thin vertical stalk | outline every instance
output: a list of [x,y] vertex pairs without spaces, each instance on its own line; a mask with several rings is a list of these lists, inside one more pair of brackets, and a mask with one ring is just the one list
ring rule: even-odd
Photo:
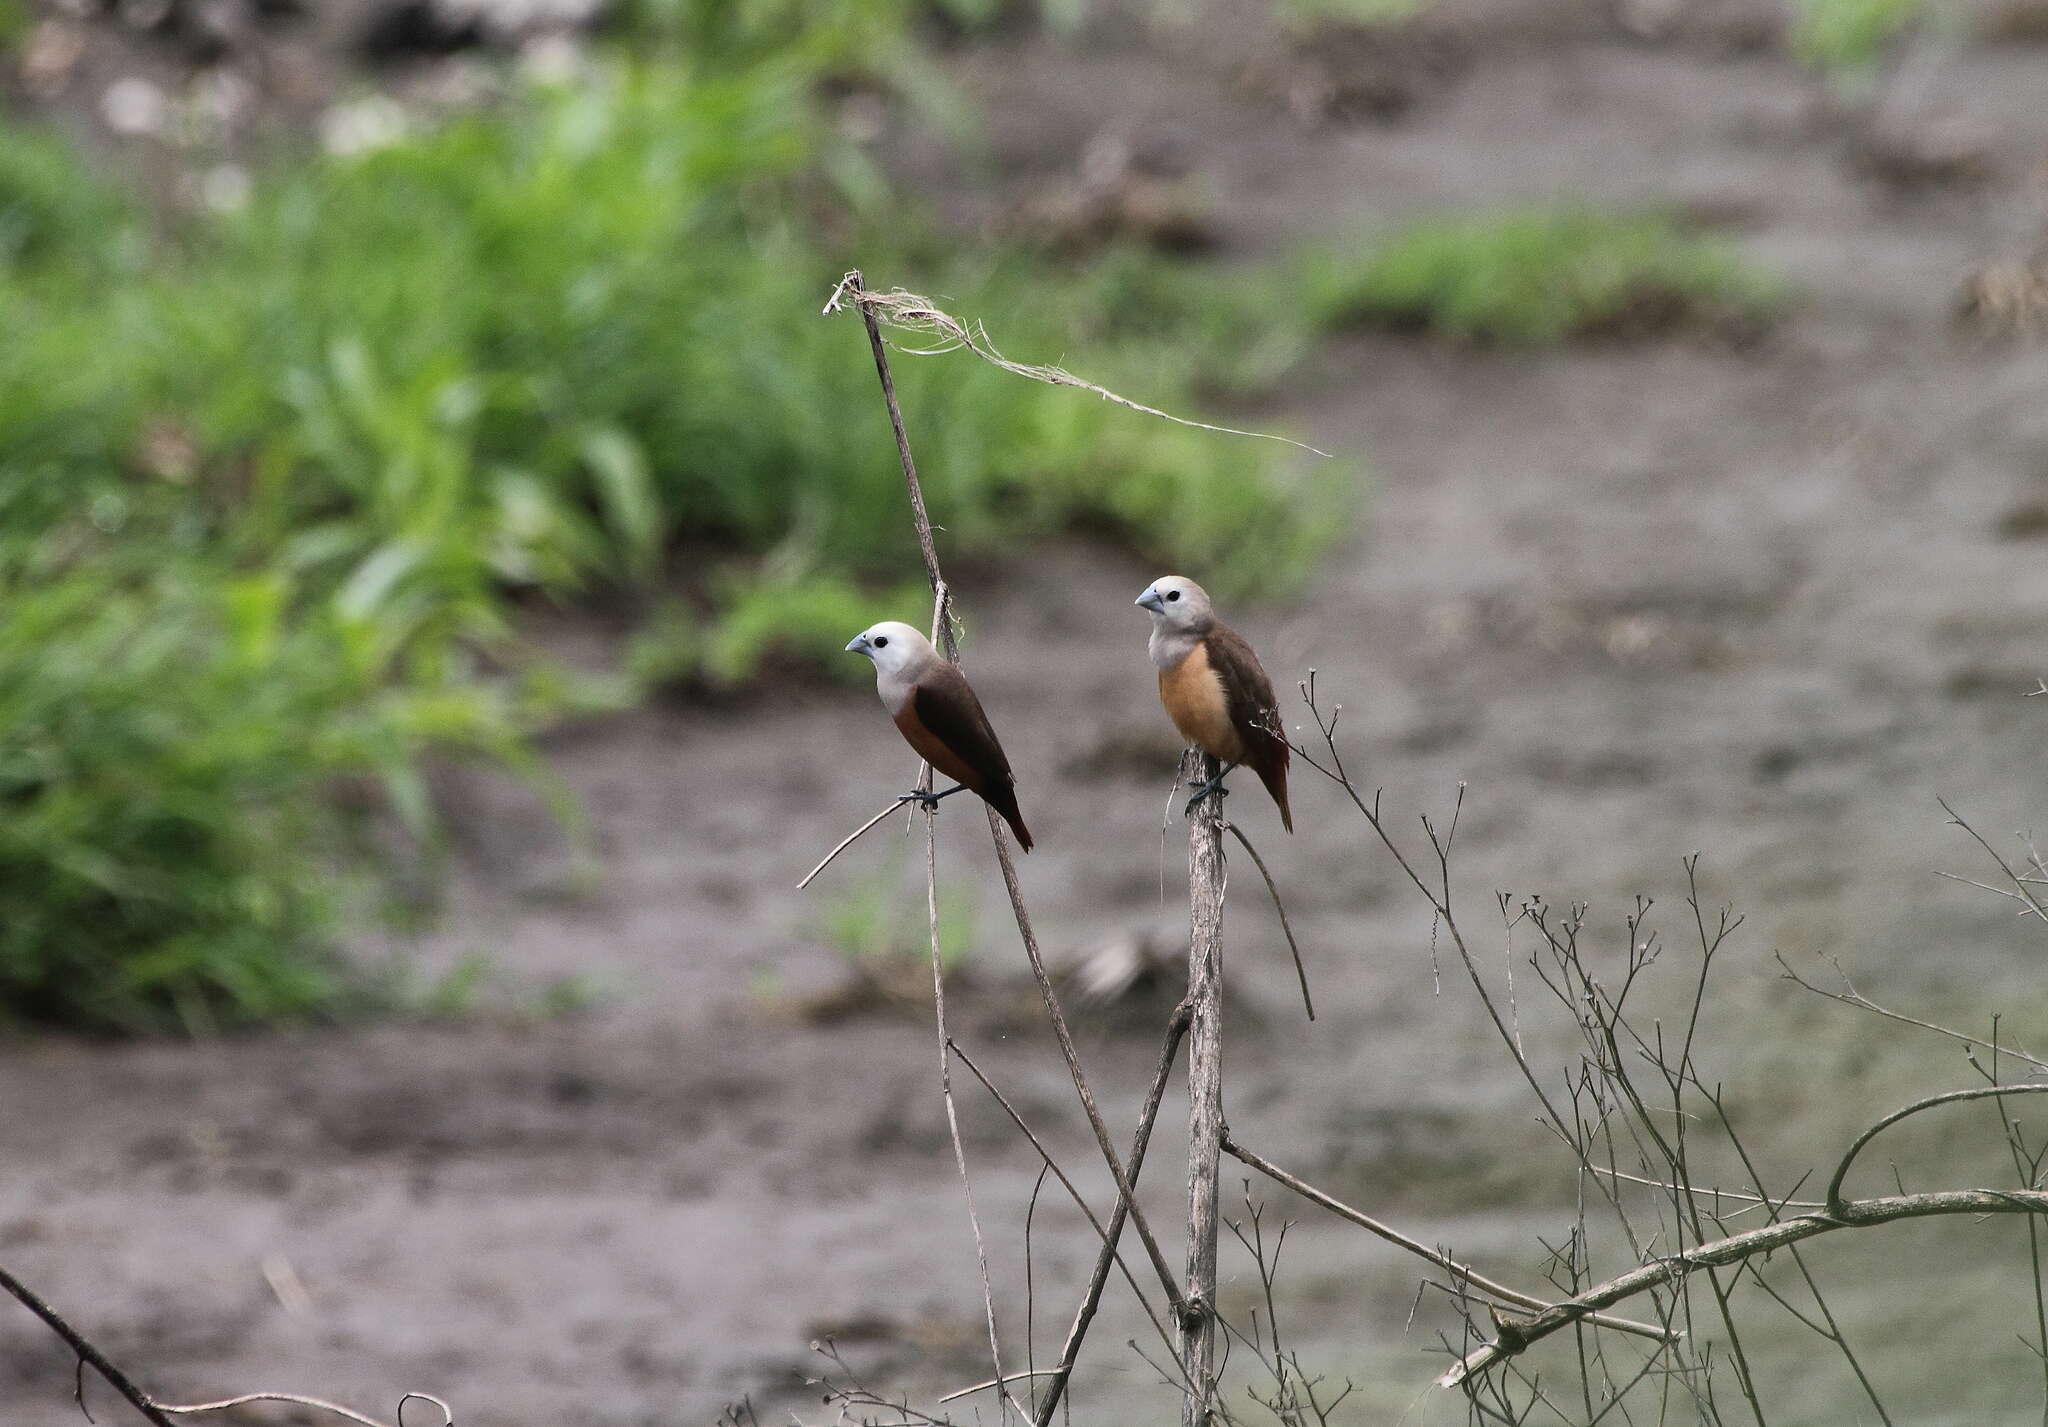
[[[936,808],[925,807],[927,842],[927,896],[932,978],[939,1057],[940,1082],[951,1144],[959,1173],[978,1260],[988,1340],[996,1390],[1003,1408],[1013,1408],[1027,1421],[1030,1416],[1009,1391],[1002,1361],[988,1254],[980,1225],[950,1081],[951,1041],[947,1020],[936,888]],[[921,776],[921,786],[928,786],[931,774],[928,765]]]
[[[1222,847],[1221,799],[1213,796],[1202,801],[1188,824],[1191,922],[1189,973],[1189,1124],[1187,1269],[1184,1307],[1180,1315],[1182,1364],[1188,1381],[1182,1416],[1183,1427],[1207,1427],[1215,1394],[1215,1304],[1219,1215],[1219,1174],[1224,1125],[1222,1099],[1222,917],[1227,876]],[[1191,784],[1217,777],[1216,760],[1190,750],[1187,777]]]

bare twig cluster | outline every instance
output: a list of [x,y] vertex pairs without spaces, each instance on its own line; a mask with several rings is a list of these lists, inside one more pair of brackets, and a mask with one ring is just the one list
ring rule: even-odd
[[[1905,1118],[1950,1105],[2048,1092],[2048,1082],[2001,1083],[1998,1058],[2040,1070],[2034,1058],[1970,1036],[1868,1002],[1844,979],[1842,992],[1815,988],[1835,1000],[1964,1042],[1986,1084],[1923,1097],[1876,1121],[1842,1150],[1818,1200],[1796,1200],[1807,1177],[1772,1183],[1738,1124],[1722,1087],[1702,1069],[1700,1031],[1716,961],[1741,921],[1726,909],[1710,912],[1701,896],[1698,857],[1684,860],[1691,955],[1676,1016],[1645,1011],[1640,1004],[1665,948],[1643,900],[1625,918],[1615,971],[1598,971],[1584,904],[1558,909],[1538,897],[1498,897],[1496,909],[1510,948],[1518,931],[1534,936],[1524,963],[1578,1034],[1579,1052],[1559,1085],[1535,1063],[1525,1045],[1514,984],[1490,982],[1468,943],[1453,902],[1451,860],[1464,789],[1446,827],[1423,818],[1424,848],[1403,845],[1346,770],[1335,732],[1341,708],[1323,712],[1312,675],[1301,687],[1320,745],[1295,751],[1339,787],[1427,904],[1549,1132],[1577,1171],[1577,1212],[1563,1244],[1549,1246],[1555,1299],[1538,1309],[1437,1251],[1404,1244],[1450,1274],[1438,1286],[1462,1306],[1468,1342],[1444,1344],[1455,1359],[1437,1383],[1465,1393],[1475,1419],[1599,1421],[1639,1391],[1655,1393],[1660,1421],[1673,1411],[1699,1421],[1768,1420],[1738,1311],[1737,1294],[1768,1301],[1836,1353],[1878,1421],[1893,1421],[1866,1363],[1856,1352],[1798,1243],[1823,1234],[1943,1215],[2022,1214],[2034,1263],[2040,1352],[2048,1357],[2048,1309],[2039,1290],[2038,1215],[2048,1212],[2041,1171],[2048,1149],[2003,1119],[2017,1184],[1850,1199],[1843,1189],[1858,1156],[1878,1134]],[[1570,1329],[1566,1405],[1520,1362],[1537,1343]],[[2042,859],[2014,867],[1958,819],[1994,861],[2022,914],[2039,916]],[[1396,1243],[1389,1230],[1231,1144],[1232,1153],[1304,1195]],[[1602,1312],[1634,1298],[1649,1305],[1648,1323],[1608,1320]],[[1732,1165],[1742,1178],[1734,1189],[1700,1177],[1708,1164]]]

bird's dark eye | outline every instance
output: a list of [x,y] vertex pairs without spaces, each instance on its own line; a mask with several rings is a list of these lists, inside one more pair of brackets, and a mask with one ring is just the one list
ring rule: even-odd
[[1166,597],[1168,601],[1178,601],[1181,597],[1181,592],[1174,590],[1167,593]]
[[873,639],[873,645],[877,648],[886,647],[889,642],[888,637],[884,636]]

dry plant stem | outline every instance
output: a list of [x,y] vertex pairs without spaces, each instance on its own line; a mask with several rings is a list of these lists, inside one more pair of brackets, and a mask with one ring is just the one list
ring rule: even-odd
[[1001,869],[1022,942],[1066,1064],[1106,1164],[1116,1182],[1121,1203],[1128,1206],[1129,1216],[1165,1289],[1176,1317],[1185,1310],[1181,1292],[1136,1199],[1132,1183],[1109,1138],[1107,1127],[1081,1067],[1072,1036],[1035,938],[1023,900],[1013,861],[1008,850],[1005,828],[992,807],[986,810],[991,831],[998,849]]
[[[335,1415],[367,1427],[384,1427],[380,1422],[335,1403],[306,1395],[271,1391],[249,1393],[214,1402],[181,1405],[161,1403],[145,1392],[45,1301],[6,1270],[0,1268],[0,1287],[34,1313],[76,1354],[80,1364],[88,1365],[143,1417],[157,1427],[177,1427],[170,1418],[220,1411],[260,1401],[286,1402]],[[444,1423],[452,1423],[452,1414],[444,1401],[428,1394],[408,1392],[400,1400],[397,1414],[402,1427],[405,1404],[415,1399],[433,1403],[442,1412]],[[80,1408],[84,1409],[80,1379]]]
[[[1111,1217],[1090,1281],[1063,1347],[1059,1366],[1038,1407],[1035,1427],[1049,1427],[1072,1374],[1113,1265],[1117,1264],[1116,1246],[1128,1215],[1128,1201],[1120,1197]],[[1189,1004],[1184,998],[1171,1015],[1155,1074],[1140,1119],[1129,1159],[1129,1172],[1134,1185],[1140,1173],[1170,1073],[1189,1023]]]
[[[1055,1176],[1105,1247],[1110,1247],[1110,1236],[1077,1188],[1056,1162],[1042,1141],[1009,1101],[963,1048],[955,1042],[950,1049],[980,1082],[1038,1154],[1044,1166]],[[1116,1264],[1167,1347],[1171,1349],[1174,1343],[1119,1254],[1115,1256]]]
[[[940,1068],[940,1083],[951,1142],[975,1242],[984,1300],[985,1319],[996,1388],[1005,1409],[1016,1406],[1020,1416],[1029,1419],[1009,1390],[1002,1364],[988,1257],[976,1209],[950,1081],[950,1037],[946,1016],[936,890],[936,807],[925,806],[927,829],[927,893],[932,975]],[[927,765],[921,776],[920,787],[928,786],[931,771]]]
[[894,812],[907,807],[903,802],[892,800],[891,802],[840,843],[797,884],[797,890],[804,890],[834,861],[855,842]]
[[[997,1385],[993,1379],[956,1390],[938,1399],[939,1404],[943,1405],[987,1390]],[[1053,1370],[1030,1370],[1010,1374],[1004,1383],[1025,1381],[1050,1375]]]
[[69,1346],[79,1359],[88,1364],[147,1420],[157,1427],[175,1427],[165,1411],[48,1304],[6,1270],[0,1268],[0,1285],[39,1318]]
[[1501,1320],[1499,1337],[1464,1358],[1438,1380],[1438,1386],[1455,1386],[1595,1311],[1700,1270],[1739,1263],[1807,1238],[1837,1230],[1867,1228],[1903,1219],[1952,1215],[2048,1214],[2048,1192],[2032,1190],[1959,1189],[1843,1202],[1835,1212],[1800,1215],[1655,1259],[1548,1308],[1528,1319]]
[[[1430,1247],[1315,1188],[1235,1142],[1226,1134],[1221,1148],[1251,1168],[1344,1219],[1448,1272],[1458,1286],[1469,1286],[1518,1307],[1542,1312],[1554,1306],[1554,1301],[1519,1291],[1480,1274],[1438,1249]],[[1597,1313],[1586,1313],[1583,1320],[1611,1329],[1667,1343],[1680,1336],[1657,1326]]]
[[1845,1207],[1840,1195],[1841,1185],[1852,1163],[1862,1149],[1884,1129],[1918,1112],[1946,1104],[1979,1099],[2048,1092],[2048,1083],[2025,1083],[2016,1085],[1995,1085],[1955,1091],[1924,1098],[1889,1114],[1861,1133],[1844,1154],[1829,1183],[1824,1198],[1829,1212],[1839,1216]]
[[1055,366],[1022,364],[1009,360],[996,350],[981,322],[965,323],[935,307],[928,299],[898,289],[885,294],[868,292],[858,270],[846,273],[823,309],[825,316],[841,310],[843,297],[857,305],[874,333],[877,312],[893,327],[940,337],[940,346],[920,350],[904,349],[907,355],[938,355],[962,348],[1004,371],[1045,384],[1079,389],[1131,410],[1194,429],[1279,441],[1324,458],[1329,454],[1304,443],[1276,435],[1214,425],[1180,417],[1134,401]]
[[2028,912],[2044,921],[2048,921],[2048,909],[2030,888],[2027,878],[2013,868],[1969,822],[1961,817],[1945,800],[1938,799],[1939,806],[1947,813],[1952,824],[1960,828],[1983,849],[2015,889],[2009,894],[2000,889],[1989,889],[2022,902]]
[[[1311,669],[1307,678],[1298,685],[1314,719],[1328,759],[1327,766],[1310,751],[1289,740],[1289,746],[1311,768],[1339,786],[1404,873],[1429,904],[1436,922],[1449,937],[1487,1016],[1543,1112],[1546,1123],[1562,1130],[1569,1122],[1546,1091],[1512,1026],[1505,1020],[1488,989],[1452,909],[1450,858],[1466,788],[1459,783],[1457,802],[1448,830],[1441,836],[1429,818],[1421,819],[1437,866],[1434,881],[1426,879],[1386,827],[1380,815],[1378,793],[1368,804],[1347,769],[1333,734],[1343,707],[1338,704],[1326,719],[1316,699],[1316,670]],[[1595,1166],[1583,1147],[1566,1135],[1565,1140],[1620,1220],[1633,1248],[1642,1248],[1618,1193],[1594,1174]]]
[[[1215,1306],[1219,1217],[1219,1174],[1224,1125],[1222,1102],[1222,919],[1227,877],[1223,855],[1219,798],[1204,799],[1189,826],[1191,933],[1189,971],[1189,1089],[1190,1103],[1186,1304],[1179,1314],[1182,1366],[1188,1380],[1182,1415],[1183,1427],[1207,1427],[1215,1394]],[[1190,751],[1189,781],[1214,779],[1220,770],[1216,759]]]
[[[367,1427],[385,1427],[382,1423],[333,1402],[305,1395],[279,1392],[254,1392],[214,1402],[186,1405],[160,1404],[162,1411],[179,1416],[226,1410],[259,1402],[276,1402],[305,1407],[333,1414]],[[442,1413],[443,1427],[452,1427],[453,1415],[447,1403],[429,1394],[408,1392],[400,1400],[397,1411],[398,1427],[403,1427],[405,1405],[414,1400],[430,1402]]]
[[[1100,1149],[1154,1267],[1177,1313],[1181,1305],[1179,1290],[1134,1195],[1078,1059],[1078,1055],[1031,926],[1003,825],[992,807],[985,810],[1016,925],[1062,1053]],[[959,652],[950,614],[948,589],[939,566],[934,540],[888,364],[887,348],[881,336],[874,302],[868,300],[859,271],[846,273],[825,307],[828,313],[837,310],[842,296],[852,298],[863,317],[903,471],[920,547],[938,613],[936,622],[946,657],[957,664]]]
[[1236,824],[1226,821],[1221,824],[1246,850],[1260,873],[1275,907],[1295,967],[1308,1021],[1314,1021],[1316,1017],[1304,964],[1283,902],[1272,877],[1257,850]]
[[[930,521],[921,490],[887,359],[887,353],[872,306],[859,300],[865,296],[857,270],[842,279],[841,288],[849,292],[859,305],[871,346],[901,466],[904,473],[916,531],[931,587],[937,596],[943,584]],[[957,643],[949,621],[943,621],[943,646],[949,659],[957,663]]]
[[[1843,984],[1842,991],[1833,991],[1810,982],[1794,969],[1781,952],[1775,955],[1783,977],[1808,991],[1827,999],[1869,1012],[1880,1017],[1926,1030],[1970,1048],[1991,1046],[1988,1039],[1895,1011],[1870,1000],[1859,991],[1838,962],[1831,963]],[[2000,1044],[1998,1053],[2023,1060],[2038,1070],[2048,1071],[2048,1062],[2018,1047]]]
[[[1703,1187],[1640,1176],[1596,1165],[1593,1170],[1595,1175],[1659,1190],[1667,1194],[1678,1192],[1713,1200],[1717,1206],[1713,1214],[1717,1220],[1733,1218],[1760,1208],[1768,1210],[1781,1210],[1785,1208],[1822,1209],[1827,1207],[1823,1202],[1792,1199],[1778,1199],[1744,1190],[1728,1189],[1717,1185]],[[1743,1204],[1741,1208],[1723,1212],[1718,1206],[1722,1198],[1734,1199]]]

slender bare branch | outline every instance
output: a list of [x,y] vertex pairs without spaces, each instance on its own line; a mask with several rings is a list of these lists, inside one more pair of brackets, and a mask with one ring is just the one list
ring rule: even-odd
[[1748,1191],[1727,1189],[1719,1186],[1699,1187],[1689,1184],[1682,1185],[1595,1165],[1593,1172],[1597,1175],[1660,1190],[1668,1193],[1679,1191],[1696,1196],[1715,1199],[1730,1198],[1742,1201],[1743,1207],[1721,1216],[1731,1218],[1758,1208],[1778,1208],[1823,1209],[1827,1207],[1823,1202],[1791,1199],[1780,1200]]
[[[1988,1038],[1964,1032],[1893,1010],[1870,1000],[1858,990],[1838,961],[1830,960],[1845,989],[1834,991],[1809,981],[1790,965],[1781,952],[1775,956],[1786,979],[1819,996],[1872,1013],[1880,1017],[1926,1030],[1969,1047],[1988,1047],[1992,1044]],[[2039,1070],[2048,1071],[2048,1061],[2019,1048],[2000,1043],[1999,1052],[2025,1061]],[[2012,895],[1994,888],[2000,895]]]
[[[957,1390],[938,1399],[941,1405],[985,1391],[997,1385],[996,1381],[992,1379]],[[1008,1375],[1004,1383],[1023,1381],[1053,1375],[1055,1370],[1029,1370]]]
[[1174,1343],[1120,1255],[1115,1255],[1109,1234],[1079,1191],[1032,1128],[964,1048],[953,1042],[949,1047],[988,1092],[1038,1154],[1042,1162],[1059,1182],[1097,1235],[1101,1244],[1110,1249],[1127,1282],[1167,1347],[1171,1349]]
[[1852,1163],[1862,1149],[1884,1129],[1914,1114],[1943,1105],[1965,1101],[2033,1093],[2048,1093],[2048,1083],[2028,1083],[2016,1085],[1993,1085],[1948,1092],[1924,1098],[1888,1114],[1858,1135],[1844,1154],[1828,1184],[1824,1197],[1829,1213],[1839,1216],[1844,1208],[1840,1195],[1841,1185]]
[[1807,1238],[1837,1230],[1868,1228],[1902,1219],[1953,1215],[2048,1214],[2048,1192],[2030,1190],[1959,1189],[1843,1202],[1836,1211],[1787,1217],[1775,1223],[1657,1258],[1527,1318],[1502,1320],[1498,1337],[1466,1356],[1438,1379],[1438,1386],[1452,1387],[1591,1313],[1659,1285],[1680,1280],[1693,1271],[1737,1263]]
[[2022,901],[2030,913],[2044,921],[2048,921],[2048,909],[2033,891],[2028,878],[2015,870],[1968,821],[1963,818],[1943,799],[1937,799],[1939,804],[1955,826],[1959,827],[1980,846],[2012,884],[2018,900]]
[[[176,1427],[170,1419],[231,1409],[245,1404],[267,1401],[287,1403],[329,1413],[368,1427],[385,1427],[380,1422],[338,1404],[308,1395],[275,1391],[252,1392],[217,1401],[188,1404],[163,1403],[146,1392],[42,1298],[5,1269],[0,1269],[0,1287],[34,1313],[74,1352],[81,1367],[88,1365],[146,1420],[158,1427]],[[443,1427],[452,1427],[452,1412],[442,1399],[425,1393],[408,1392],[399,1399],[397,1414],[399,1427],[404,1427],[404,1408],[414,1399],[431,1403],[442,1412]],[[81,1376],[80,1404],[83,1408]]]
[[796,886],[796,890],[805,890],[824,870],[856,841],[894,812],[904,809],[908,806],[900,800],[893,801],[878,812],[859,828],[843,840],[815,866],[805,876]]
[[930,300],[901,290],[878,294],[865,289],[860,272],[852,271],[841,279],[822,311],[825,316],[842,310],[843,300],[855,303],[874,331],[877,314],[895,328],[938,336],[940,346],[918,350],[898,348],[908,355],[936,355],[962,349],[1003,370],[1039,383],[1080,389],[1134,411],[1194,429],[1277,441],[1325,458],[1328,453],[1298,441],[1272,434],[1219,426],[1177,416],[1134,401],[1055,366],[1023,364],[1007,359],[995,348],[981,322],[964,322],[937,308]]
[[[264,1391],[243,1394],[219,1401],[187,1405],[157,1404],[167,1414],[183,1416],[226,1410],[258,1402],[276,1402],[305,1407],[338,1416],[366,1427],[384,1427],[383,1423],[334,1402],[302,1394]],[[404,1409],[409,1402],[416,1400],[432,1403],[442,1413],[442,1427],[452,1427],[453,1415],[448,1403],[430,1394],[409,1392],[400,1397],[396,1415],[399,1427],[404,1427]]]
[[[1425,1244],[1325,1193],[1235,1142],[1226,1133],[1222,1145],[1224,1151],[1283,1186],[1382,1239],[1449,1272],[1457,1282],[1525,1309],[1544,1311],[1556,1306],[1553,1301],[1517,1290],[1489,1278],[1450,1257],[1445,1251]],[[1584,1318],[1603,1327],[1660,1341],[1670,1341],[1677,1335],[1650,1324],[1588,1312]]]
[[1314,1021],[1316,1017],[1304,964],[1283,902],[1273,879],[1256,848],[1236,824],[1226,820],[1221,824],[1247,851],[1264,881],[1276,911],[1293,960],[1308,1020]]
[[[1048,1427],[1071,1377],[1116,1256],[1115,1249],[1128,1215],[1128,1201],[1120,1197],[1111,1217],[1089,1284],[1063,1347],[1059,1368],[1039,1405],[1035,1427]],[[1129,1160],[1129,1172],[1134,1185],[1140,1173],[1170,1073],[1189,1022],[1189,1005],[1184,998],[1170,1017],[1161,1054],[1139,1122]]]
[[950,1138],[975,1243],[984,1303],[986,1328],[997,1391],[1005,1409],[1015,1407],[1019,1416],[1028,1421],[1030,1417],[1009,1391],[1003,1368],[988,1255],[980,1226],[951,1087],[950,1035],[947,1023],[936,886],[936,808],[926,804],[927,862],[927,893],[932,977],[940,1069],[940,1084]]
[[0,1269],[0,1287],[17,1299],[57,1334],[84,1363],[88,1364],[147,1420],[157,1427],[174,1427],[163,1407],[157,1403],[43,1299],[4,1269]]
[[1031,926],[1012,858],[1008,851],[1006,830],[992,807],[987,814],[1011,906],[1031,968],[1061,1052],[1108,1169],[1116,1183],[1120,1197],[1129,1205],[1129,1218],[1165,1288],[1176,1316],[1183,1312],[1184,1304],[1178,1287],[1135,1196],[1130,1179],[1109,1138],[1108,1129],[1081,1066],[1075,1044]]

